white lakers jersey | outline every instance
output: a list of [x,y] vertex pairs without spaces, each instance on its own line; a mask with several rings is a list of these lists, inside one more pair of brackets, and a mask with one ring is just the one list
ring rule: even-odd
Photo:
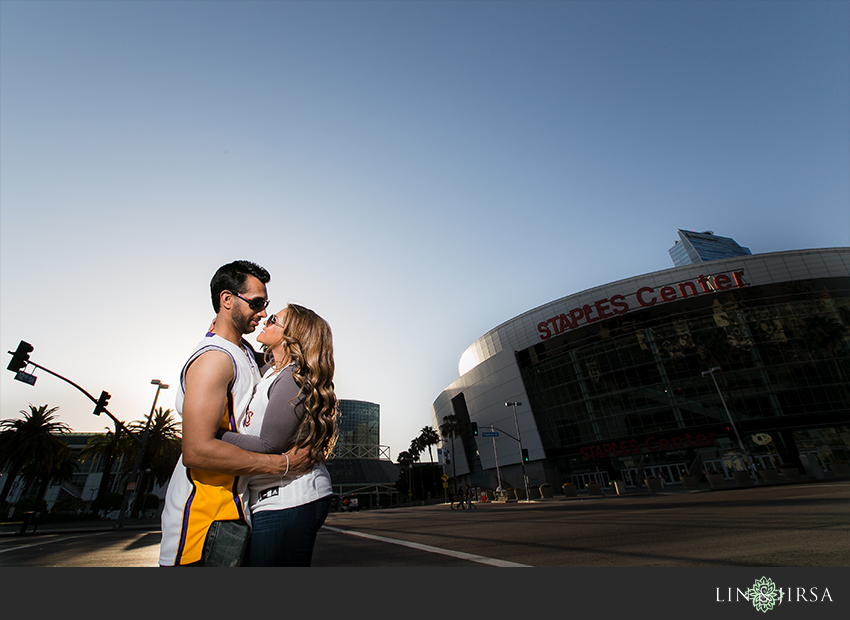
[[[163,566],[184,565],[199,561],[208,528],[213,521],[243,519],[249,522],[250,516],[242,503],[241,494],[246,488],[240,477],[184,467],[181,455],[172,475],[167,491],[162,517],[162,538],[159,563]],[[244,339],[240,347],[217,335],[209,333],[197,346],[181,371],[180,384],[176,399],[176,410],[182,417],[186,370],[192,362],[205,352],[215,350],[226,352],[233,362],[234,380],[227,394],[227,402],[220,426],[224,430],[237,432],[260,377],[253,349]]]

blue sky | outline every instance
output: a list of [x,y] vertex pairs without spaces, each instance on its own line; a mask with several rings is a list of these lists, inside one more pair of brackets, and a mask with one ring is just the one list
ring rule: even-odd
[[[216,267],[235,259],[252,259],[270,270],[272,309],[293,301],[311,307],[331,323],[335,335],[338,396],[381,404],[381,440],[394,457],[430,422],[430,405],[456,377],[459,357],[472,342],[497,325],[533,307],[600,284],[673,266],[668,253],[678,229],[712,230],[758,252],[850,245],[850,3],[845,1],[580,2],[190,2],[64,2],[0,0],[0,347],[9,352],[23,339],[35,346],[32,359],[97,394],[111,392],[110,411],[126,422],[147,415],[155,392],[151,378],[176,386],[180,366],[213,317],[207,284]],[[24,385],[5,369],[0,378],[0,418],[15,417],[30,404],[60,406],[59,416],[77,431],[100,431],[109,423],[81,393],[40,371],[36,386]],[[174,388],[162,393],[158,405],[173,406]]]

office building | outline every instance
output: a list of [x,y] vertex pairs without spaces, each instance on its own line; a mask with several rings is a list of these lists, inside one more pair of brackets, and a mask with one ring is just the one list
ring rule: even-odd
[[678,234],[679,238],[669,252],[675,266],[679,267],[739,256],[751,255],[750,250],[737,244],[733,239],[716,235],[711,231],[706,231],[701,233],[679,229]]
[[395,501],[395,484],[399,477],[398,466],[390,461],[389,446],[380,446],[380,405],[366,401],[341,399],[338,423],[339,435],[332,458],[327,462],[336,501],[341,505],[342,499],[347,496],[357,497],[360,507],[388,506]]

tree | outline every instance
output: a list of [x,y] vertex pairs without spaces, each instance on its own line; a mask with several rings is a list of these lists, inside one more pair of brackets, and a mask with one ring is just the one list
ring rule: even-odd
[[[422,442],[420,437],[412,439],[408,451],[410,454],[413,462],[420,462],[420,457],[425,447]],[[420,472],[419,482],[420,498],[421,500],[423,494],[421,474]]]
[[417,438],[412,439],[408,451],[412,457],[414,461],[419,461],[421,453],[424,448],[421,443],[419,437],[415,437]]
[[43,499],[50,482],[61,482],[71,478],[75,470],[75,462],[67,443],[58,436],[72,431],[66,423],[57,421],[54,416],[59,407],[49,408],[47,404],[39,407],[29,404],[29,411],[22,410],[23,419],[8,419],[0,422],[0,465],[7,467],[9,472],[7,479],[0,494],[0,506],[5,502],[13,481],[19,474],[26,483],[39,482],[37,500]]
[[428,449],[430,462],[433,462],[433,458],[432,447],[438,444],[440,440],[440,436],[434,428],[430,426],[426,426],[421,429],[419,437],[419,444]]
[[462,421],[453,413],[444,417],[439,427],[440,434],[444,440],[449,439],[451,443],[451,452],[452,478],[455,479],[455,458],[453,441],[457,437],[461,437],[464,429]]
[[105,508],[105,500],[109,487],[110,478],[116,458],[120,458],[124,443],[120,426],[116,423],[116,428],[114,433],[110,431],[91,437],[81,452],[80,459],[82,463],[91,458],[100,458],[104,464],[102,475],[97,495],[92,507],[94,513]]
[[[140,463],[140,470],[150,475],[143,475],[138,487],[132,513],[133,518],[138,516],[143,497],[153,489],[154,484],[165,485],[169,480],[180,455],[182,442],[180,431],[181,424],[173,415],[173,410],[160,408],[153,412],[144,449]],[[146,420],[132,422],[127,428],[139,441],[125,440],[125,470],[130,471],[135,461],[135,457],[145,430]]]
[[397,457],[398,464],[406,467],[408,471],[408,475],[407,488],[409,498],[413,498],[412,497],[411,470],[414,459],[409,451],[400,451]]
[[44,498],[51,482],[59,483],[70,480],[77,471],[77,461],[72,454],[68,445],[62,440],[54,436],[52,441],[45,440],[41,449],[37,452],[35,457],[24,467],[21,473],[25,480],[32,482],[39,481],[39,485],[36,497],[40,503]]
[[[428,449],[430,462],[433,463],[433,459],[432,446],[438,445],[440,441],[440,437],[436,430],[431,426],[426,426],[421,429],[419,437],[420,444]],[[437,477],[438,472],[436,467],[429,467],[432,473],[432,479],[430,484],[436,491]]]

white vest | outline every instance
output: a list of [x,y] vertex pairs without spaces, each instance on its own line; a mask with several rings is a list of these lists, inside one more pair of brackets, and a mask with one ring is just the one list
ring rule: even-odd
[[[297,476],[290,475],[284,478],[260,474],[250,477],[247,492],[244,499],[253,513],[268,510],[280,510],[303,505],[332,494],[332,485],[329,473],[325,465],[316,463],[310,472]],[[269,400],[268,390],[276,378],[273,368],[268,370],[258,386],[249,407],[251,413],[243,419],[238,432],[251,435],[260,435]]]
[[[162,538],[159,563],[164,566],[188,564],[199,561],[205,535],[212,521],[242,519],[250,522],[250,516],[243,504],[241,495],[245,491],[246,481],[244,477],[223,475],[184,467],[181,455],[172,475],[167,491],[162,517]],[[181,371],[180,383],[176,398],[176,411],[182,416],[185,391],[185,375],[189,366],[199,355],[212,350],[222,351],[230,355],[234,370],[234,380],[229,389],[225,411],[220,427],[237,433],[261,375],[252,348],[244,341],[240,347],[217,335],[209,333],[196,347]]]

